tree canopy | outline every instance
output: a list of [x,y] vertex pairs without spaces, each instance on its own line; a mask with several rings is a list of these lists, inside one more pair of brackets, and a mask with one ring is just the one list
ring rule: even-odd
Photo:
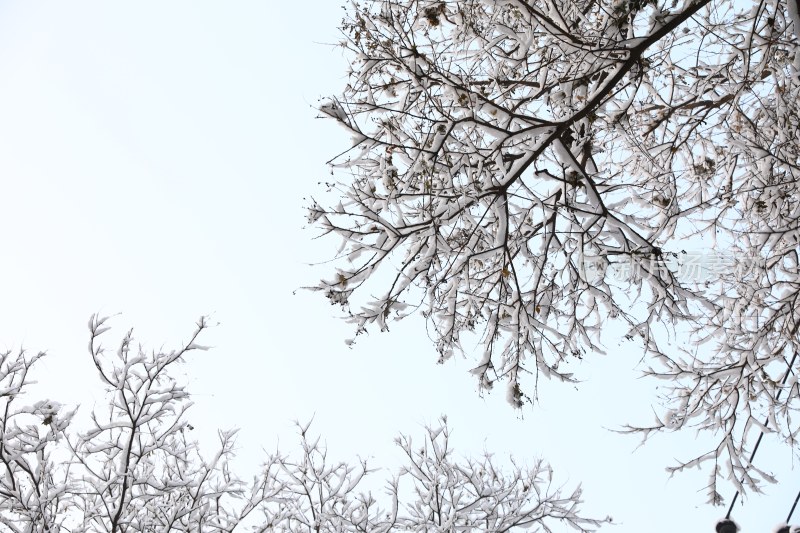
[[[739,490],[752,489],[771,477],[747,460],[757,434],[764,430],[794,446],[800,427],[795,415],[800,395],[795,373],[800,323],[798,249],[800,238],[800,54],[798,48],[800,17],[796,0],[751,1],[695,0],[374,0],[351,3],[341,25],[343,46],[352,65],[344,92],[320,103],[319,110],[348,130],[353,145],[331,161],[334,175],[325,194],[308,200],[309,223],[340,240],[333,273],[314,287],[343,308],[359,334],[415,313],[424,316],[442,362],[459,352],[475,359],[473,373],[485,389],[501,381],[515,407],[535,398],[540,376],[572,381],[572,361],[600,352],[611,335],[642,346],[647,374],[667,380],[664,408],[652,426],[629,429],[645,433],[691,427],[714,434],[716,445],[675,468],[704,465],[710,468],[709,501],[720,503],[717,480],[728,476]],[[479,339],[477,354],[463,345]]]
[[489,454],[475,460],[455,457],[446,420],[428,428],[420,440],[404,434],[395,439],[403,457],[402,468],[386,482],[385,490],[373,493],[363,482],[377,470],[362,462],[332,461],[321,438],[312,436],[308,425],[298,425],[300,445],[293,453],[275,452],[266,456],[263,466],[246,482],[230,466],[235,453],[235,430],[219,431],[219,447],[213,454],[202,454],[186,415],[191,406],[186,386],[176,379],[174,369],[193,351],[207,349],[197,342],[209,323],[203,317],[187,342],[176,349],[146,351],[128,331],[113,351],[104,347],[101,340],[109,328],[107,318],[93,316],[89,323],[91,356],[106,393],[106,402],[95,407],[83,422],[75,423],[77,411],[48,398],[26,403],[25,395],[30,393],[35,367],[45,353],[28,354],[24,351],[0,353],[0,533],[110,532],[229,532],[246,529],[257,532],[315,532],[510,531],[520,529],[550,531],[558,524],[582,531],[592,530],[604,521],[588,518],[580,511],[580,489],[555,484],[552,468],[540,459],[531,465],[500,463]]

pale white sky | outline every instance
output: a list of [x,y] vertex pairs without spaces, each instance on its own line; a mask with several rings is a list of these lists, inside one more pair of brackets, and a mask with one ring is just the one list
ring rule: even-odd
[[[539,406],[516,412],[506,405],[502,390],[480,399],[464,359],[440,367],[420,319],[396,325],[389,334],[373,333],[348,350],[343,340],[352,334],[321,295],[293,290],[314,283],[322,273],[307,264],[330,257],[335,242],[310,240],[314,233],[304,229],[303,196],[323,194],[317,182],[330,178],[325,161],[345,148],[350,139],[332,124],[314,118],[316,98],[336,93],[345,84],[346,60],[334,46],[342,11],[337,1],[282,2],[252,1],[0,2],[0,347],[50,351],[39,371],[46,395],[61,401],[81,401],[85,411],[103,396],[89,387],[96,382],[86,348],[90,313],[123,313],[113,321],[118,337],[130,326],[148,345],[173,345],[188,337],[198,316],[211,313],[220,324],[202,340],[216,349],[194,356],[185,367],[197,405],[190,418],[203,442],[213,440],[216,428],[242,427],[239,442],[242,469],[255,468],[264,448],[288,450],[295,443],[291,421],[315,418],[313,427],[324,435],[333,457],[375,456],[375,464],[396,464],[400,457],[392,443],[398,431],[422,436],[421,425],[448,414],[456,450],[467,455],[486,450],[528,461],[543,455],[553,466],[558,480],[584,483],[585,509],[597,516],[612,515],[618,524],[603,529],[616,532],[713,531],[713,522],[726,511],[704,506],[705,473],[668,478],[663,468],[674,458],[689,459],[694,434],[663,437],[632,453],[639,441],[604,430],[628,422],[649,423],[654,383],[635,378],[639,352],[623,344],[608,346],[609,356],[589,358],[580,372],[587,382],[578,387],[544,384]],[[756,462],[773,467],[783,483],[760,498],[751,497],[734,513],[746,532],[766,531],[785,517],[800,483],[792,473],[790,452],[765,442]]]

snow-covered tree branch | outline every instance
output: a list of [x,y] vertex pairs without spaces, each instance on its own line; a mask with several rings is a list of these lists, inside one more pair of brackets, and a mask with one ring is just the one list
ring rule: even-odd
[[32,381],[31,369],[45,355],[7,352],[0,359],[0,533],[93,532],[229,532],[245,529],[267,532],[363,532],[460,531],[466,528],[476,531],[550,530],[562,523],[582,532],[592,530],[603,522],[580,514],[580,489],[567,490],[554,484],[550,467],[540,461],[530,468],[510,463],[506,469],[488,455],[477,461],[456,459],[450,447],[448,428],[443,418],[439,426],[430,428],[415,447],[408,435],[396,440],[405,457],[405,468],[386,484],[386,490],[374,495],[364,487],[364,479],[375,472],[363,460],[354,464],[331,460],[319,437],[311,437],[308,425],[300,426],[300,447],[293,453],[276,452],[268,456],[262,468],[248,482],[231,471],[235,431],[219,431],[219,444],[213,454],[202,453],[185,416],[191,405],[186,387],[174,378],[174,369],[190,352],[207,349],[198,342],[209,323],[201,318],[189,338],[180,348],[168,351],[149,351],[137,345],[130,330],[111,351],[102,345],[109,319],[93,316],[90,321],[90,353],[107,396],[107,404],[92,411],[86,421],[56,401],[44,400],[26,403]]
[[[800,428],[795,412],[800,394],[795,375],[800,323],[798,253],[800,238],[800,50],[800,18],[795,0],[732,2],[717,0],[371,0],[351,4],[340,27],[353,69],[342,94],[321,103],[319,112],[340,124],[352,138],[352,147],[331,161],[335,175],[325,196],[310,200],[309,223],[341,240],[334,273],[314,287],[345,309],[358,334],[416,312],[426,317],[442,361],[462,351],[463,338],[482,339],[473,371],[484,388],[503,381],[514,406],[534,397],[540,375],[571,381],[570,361],[603,350],[603,336],[616,326],[622,337],[642,344],[651,374],[669,381],[663,414],[645,433],[693,426],[715,435],[718,444],[685,464],[711,467],[710,500],[718,502],[717,479],[730,476],[740,490],[771,478],[746,460],[758,431],[773,432],[793,446]],[[665,348],[664,338],[688,333],[692,339]],[[704,250],[697,270],[690,268],[692,246]]]

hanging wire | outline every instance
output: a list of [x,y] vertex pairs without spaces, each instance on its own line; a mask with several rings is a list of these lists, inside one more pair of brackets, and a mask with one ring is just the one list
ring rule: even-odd
[[786,519],[786,523],[788,524],[791,520],[791,518],[800,499],[800,491],[799,491],[790,511]]
[[[776,394],[775,401],[778,401],[783,391],[783,387],[787,381],[792,372],[793,367],[799,353],[795,351],[788,368],[781,382],[781,387]],[[764,431],[762,429],[749,459],[749,464],[752,464],[754,458],[764,435]],[[740,493],[738,488],[732,500],[725,518],[730,520],[730,516],[736,501]],[[787,518],[786,522],[789,522],[800,498],[800,491],[798,494]],[[768,423],[768,419],[764,423],[765,428]]]

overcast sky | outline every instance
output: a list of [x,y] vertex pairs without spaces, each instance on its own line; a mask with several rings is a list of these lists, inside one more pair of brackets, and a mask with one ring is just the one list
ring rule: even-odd
[[[82,403],[84,411],[102,397],[87,350],[89,315],[122,313],[112,321],[117,339],[131,326],[140,342],[167,347],[186,340],[200,314],[220,323],[200,341],[215,348],[195,356],[184,366],[196,403],[190,418],[203,442],[211,444],[216,428],[242,427],[239,442],[241,468],[256,468],[263,448],[289,450],[295,442],[292,421],[314,419],[313,429],[323,434],[334,458],[375,457],[374,464],[396,465],[401,456],[392,443],[398,431],[422,436],[422,426],[446,414],[451,421],[454,448],[465,455],[487,451],[529,462],[543,456],[553,465],[558,481],[584,484],[585,509],[596,516],[612,515],[617,525],[603,528],[615,532],[708,531],[725,511],[704,506],[706,473],[680,475],[670,480],[663,468],[674,459],[690,459],[691,450],[701,451],[691,434],[661,437],[634,452],[639,440],[607,431],[628,422],[649,423],[656,383],[636,378],[641,353],[624,344],[608,346],[609,356],[588,358],[580,369],[581,385],[543,384],[539,405],[515,412],[506,404],[502,389],[481,399],[463,358],[440,367],[422,321],[410,319],[387,334],[371,333],[349,349],[343,341],[353,333],[322,296],[296,289],[314,283],[324,272],[308,265],[331,257],[335,244],[304,229],[303,197],[324,195],[318,181],[331,178],[324,162],[348,146],[348,135],[314,116],[317,98],[336,93],[345,85],[346,59],[334,45],[342,12],[338,2],[205,1],[73,2],[0,2],[0,347],[49,351],[39,371],[43,389],[52,399]],[[790,452],[765,441],[756,462],[775,471],[782,483],[761,497],[751,497],[734,512],[746,532],[767,531],[787,515],[800,481],[791,471]]]

